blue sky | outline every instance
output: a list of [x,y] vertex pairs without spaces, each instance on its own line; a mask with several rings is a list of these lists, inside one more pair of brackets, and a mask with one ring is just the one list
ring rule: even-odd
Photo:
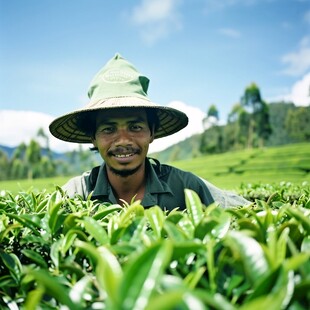
[[[100,68],[117,52],[134,64],[138,70],[150,78],[149,97],[163,106],[178,102],[205,113],[212,103],[217,105],[221,120],[225,120],[233,105],[239,101],[246,86],[253,82],[258,85],[265,100],[286,99],[301,105],[309,105],[310,63],[310,0],[143,0],[111,1],[95,0],[0,0],[0,112],[9,111],[33,111],[55,117],[78,108],[87,103],[87,92],[90,81]],[[0,145],[8,140],[1,134]],[[2,133],[9,131],[0,124]]]

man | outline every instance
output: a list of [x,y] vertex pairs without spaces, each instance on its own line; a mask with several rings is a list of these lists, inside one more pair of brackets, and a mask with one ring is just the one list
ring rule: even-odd
[[98,150],[104,162],[100,167],[96,167],[80,176],[71,179],[63,188],[71,198],[77,193],[86,199],[91,193],[92,199],[96,199],[106,202],[121,204],[139,199],[144,207],[159,206],[165,210],[171,210],[175,208],[184,209],[185,205],[184,188],[193,189],[205,205],[209,205],[215,202],[224,208],[233,206],[249,204],[247,200],[232,193],[220,190],[208,182],[192,174],[158,162],[147,157],[149,145],[155,139],[170,135],[184,128],[188,123],[188,118],[184,113],[178,110],[158,105],[150,101],[147,95],[149,79],[138,72],[133,65],[119,55],[117,53],[99,72],[93,79],[88,93],[90,101],[86,107],[60,117],[54,120],[50,125],[50,131],[56,137],[65,141],[80,143],[92,143],[94,148]]

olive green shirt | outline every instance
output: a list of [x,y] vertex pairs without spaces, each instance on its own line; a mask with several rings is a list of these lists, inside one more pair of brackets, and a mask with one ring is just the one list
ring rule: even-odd
[[[175,208],[185,209],[185,199],[184,190],[185,188],[193,190],[198,194],[203,204],[207,206],[215,202],[221,207],[225,208],[250,204],[250,202],[239,196],[231,192],[221,190],[205,180],[189,172],[184,171],[168,165],[161,164],[157,160],[146,158],[146,187],[144,196],[141,203],[145,208],[157,205],[163,209],[169,211]],[[63,187],[70,198],[77,194],[86,199],[92,192],[91,199],[96,199],[105,202],[116,204],[117,200],[109,183],[104,162],[102,165],[94,168],[90,171],[84,173],[80,176],[75,177],[68,181]]]

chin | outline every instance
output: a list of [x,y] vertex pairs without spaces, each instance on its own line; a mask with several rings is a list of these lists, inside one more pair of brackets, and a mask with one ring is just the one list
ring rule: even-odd
[[130,168],[117,169],[112,167],[109,167],[111,172],[115,174],[116,175],[123,177],[127,177],[132,175],[134,174],[140,169],[141,165],[138,166],[130,169]]

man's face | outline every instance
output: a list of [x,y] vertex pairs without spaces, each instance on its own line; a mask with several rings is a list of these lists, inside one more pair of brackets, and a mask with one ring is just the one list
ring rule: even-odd
[[96,132],[93,142],[94,146],[98,148],[100,154],[109,169],[115,173],[124,176],[130,175],[139,169],[144,163],[148,151],[149,145],[153,140],[153,135],[148,125],[146,113],[144,109],[133,109],[113,109],[100,112],[96,119]]

